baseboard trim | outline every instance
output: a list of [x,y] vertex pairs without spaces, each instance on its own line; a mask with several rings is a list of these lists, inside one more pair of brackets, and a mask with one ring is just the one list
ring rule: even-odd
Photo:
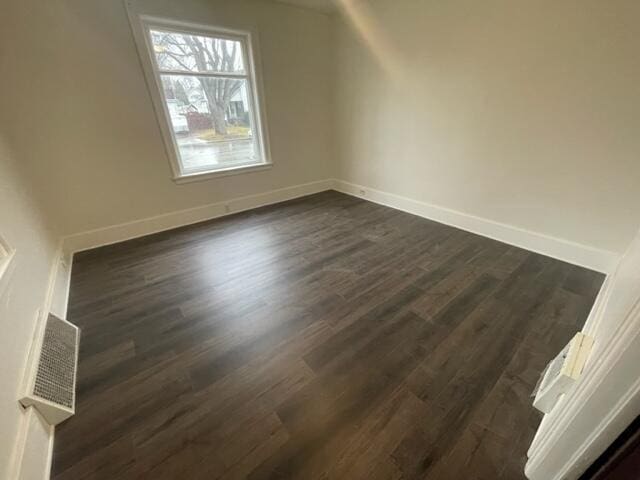
[[189,209],[169,213],[72,235],[63,238],[63,247],[65,254],[74,253],[124,241],[168,230],[217,218],[263,206],[273,204],[332,189],[334,181],[330,179],[317,181],[232,199]]
[[[57,315],[66,318],[71,276],[71,256],[63,253],[63,241],[61,240],[51,265],[45,299],[42,309],[38,314],[32,337],[34,342],[41,335],[44,322],[47,316],[47,312],[52,311]],[[24,478],[25,464],[25,451],[30,442],[30,428],[32,415],[39,415],[32,406],[25,410],[16,440],[16,448],[14,453],[11,479],[20,480]],[[41,479],[46,480],[50,478],[52,462],[55,428],[49,425],[48,430],[48,438],[46,450],[43,454],[43,469]],[[30,364],[31,359],[27,357],[25,371]],[[27,373],[23,371],[23,377]]]
[[[616,253],[530,231],[439,206],[337,179],[323,180],[236,198],[220,202],[84,232],[64,237],[52,271],[46,306],[48,312],[55,297],[64,301],[59,304],[59,313],[65,318],[71,273],[71,260],[73,253],[120,242],[248,210],[297,198],[331,189],[474,233],[570,263],[608,274],[613,271],[620,257]],[[49,479],[54,441],[54,430],[51,429],[44,479]],[[24,448],[28,441],[28,432],[22,430],[20,442]],[[66,267],[65,271],[60,276],[60,269]]]
[[458,228],[570,263],[607,274],[613,271],[620,257],[619,254],[570,241],[523,229],[439,206],[340,180],[334,180],[334,189],[341,192]]
[[[571,480],[579,477],[635,418],[640,407],[640,379],[636,376],[640,349],[640,301],[636,300],[631,309],[609,338],[590,354],[597,357],[596,361],[589,365],[570,393],[570,403],[566,397],[561,398],[557,407],[545,417],[527,454],[529,459],[525,468],[527,478],[538,480]],[[604,308],[596,311],[596,315],[612,314]],[[606,296],[601,294],[596,303],[605,302]],[[596,336],[596,332],[585,332]]]
[[564,261],[607,274],[612,272],[620,257],[617,253],[531,231],[398,195],[337,179],[323,180],[236,198],[211,204],[75,234],[63,238],[63,250],[66,255],[128,240],[168,230],[213,219],[263,206],[281,202],[331,189],[416,215]]

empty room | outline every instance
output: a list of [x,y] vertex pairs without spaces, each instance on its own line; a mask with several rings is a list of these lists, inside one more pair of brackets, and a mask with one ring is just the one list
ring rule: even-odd
[[640,1],[629,0],[0,0],[0,480],[205,480],[252,479],[353,480],[638,480],[640,467]]

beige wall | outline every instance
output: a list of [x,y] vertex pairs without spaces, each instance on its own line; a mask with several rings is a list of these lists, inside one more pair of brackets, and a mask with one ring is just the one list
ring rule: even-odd
[[9,133],[13,144],[20,146],[41,194],[62,234],[70,234],[270,190],[328,178],[331,153],[329,90],[329,46],[330,22],[327,16],[291,6],[262,1],[228,0],[142,0],[138,6],[147,13],[198,22],[258,29],[262,60],[266,107],[274,167],[269,170],[183,185],[174,184],[131,32],[124,4],[121,0],[22,0],[3,7],[3,17],[9,18],[7,35],[18,40],[9,52],[8,69],[2,73],[3,88],[12,94],[2,105],[12,120]]
[[[367,42],[341,21],[335,22],[336,78],[336,128],[339,150],[336,168],[337,178],[567,240],[621,253],[637,229],[640,200],[640,2],[629,0],[514,1],[510,0],[372,0],[359,10],[370,16]],[[372,32],[369,25],[377,22],[378,28]]]
[[[148,0],[139,3],[146,12],[200,22],[258,29],[261,50],[273,165],[272,170],[183,185],[174,185],[122,0],[23,0],[3,3],[0,46],[0,233],[18,250],[9,272],[0,280],[0,450],[0,478],[6,478],[19,441],[19,432],[27,436],[20,478],[42,478],[47,459],[48,432],[36,415],[26,416],[17,403],[20,384],[36,321],[37,309],[65,314],[66,284],[47,298],[47,287],[56,275],[53,268],[60,236],[329,177],[330,164],[329,47],[330,20],[325,16],[289,6],[239,0],[217,1],[184,0],[180,2]],[[58,281],[65,283],[68,272],[60,272]]]
[[[146,13],[200,22],[258,29],[273,166],[271,170],[182,185],[174,185],[123,3],[119,0],[22,0],[3,3],[0,43],[0,231],[18,250],[12,269],[0,282],[0,328],[0,362],[0,478],[4,478],[22,415],[15,399],[38,308],[46,308],[46,292],[59,235],[66,235],[294,185],[334,177],[594,247],[621,252],[637,228],[640,199],[640,54],[640,3],[630,0],[529,0],[371,0],[371,18],[380,24],[372,31],[370,22],[362,22],[368,43],[340,20],[302,9],[260,0],[140,0],[139,6]],[[44,458],[39,445],[25,458]]]
[[40,195],[61,233],[67,235],[335,176],[342,179],[529,230],[607,250],[622,252],[637,226],[634,209],[638,202],[640,101],[640,60],[634,41],[640,32],[640,4],[631,0],[558,2],[373,0],[367,3],[380,28],[372,37],[376,52],[382,52],[382,65],[350,27],[315,12],[263,0],[139,0],[140,9],[148,13],[200,22],[256,28],[259,32],[271,149],[275,165],[271,170],[182,185],[174,184],[122,1],[118,0],[26,0],[6,5],[7,37],[21,39],[20,49],[10,49],[2,81],[10,95],[1,105],[11,119],[6,134],[11,144],[19,147]]
[[[37,311],[46,307],[48,287],[58,242],[48,227],[39,207],[32,194],[32,188],[22,172],[18,168],[19,159],[8,147],[2,135],[5,118],[0,110],[0,233],[11,247],[16,250],[15,256],[6,273],[0,280],[0,478],[8,479],[19,431],[29,432],[32,439],[44,439],[45,445],[49,434],[39,423],[27,424],[29,420],[18,403],[24,370],[36,323]],[[37,466],[33,456],[31,468],[42,473],[47,451],[42,451]],[[31,420],[37,419],[34,415]]]

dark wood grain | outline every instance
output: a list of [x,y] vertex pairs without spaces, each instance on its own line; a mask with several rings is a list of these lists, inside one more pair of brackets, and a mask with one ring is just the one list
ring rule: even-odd
[[76,415],[56,431],[53,479],[360,479],[522,479],[526,450],[541,417],[531,407],[530,393],[544,365],[583,324],[603,279],[602,275],[459,230],[335,192],[323,193],[79,254],[74,259],[68,319],[82,327]]

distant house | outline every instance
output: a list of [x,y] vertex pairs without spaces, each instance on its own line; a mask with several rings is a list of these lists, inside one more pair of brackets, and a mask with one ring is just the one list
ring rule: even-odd
[[[248,99],[245,89],[241,89],[236,92],[230,101],[226,111],[226,119],[229,124],[243,124],[248,125]],[[188,112],[210,113],[208,103],[200,91],[192,91],[189,97],[190,104],[184,107],[184,113]]]
[[168,108],[174,132],[177,133],[189,133],[189,128],[187,120],[183,112],[183,107],[180,101],[176,99],[167,99],[166,103]]
[[227,109],[227,119],[229,123],[249,126],[249,116],[248,107],[249,103],[247,97],[245,89],[239,89],[232,98]]
[[[175,133],[187,133],[191,131],[205,130],[212,128],[212,122],[210,116],[210,111],[208,102],[200,90],[193,89],[188,96],[189,104],[185,106],[184,102],[176,98],[171,98],[166,100],[173,127]],[[249,126],[248,98],[244,89],[240,89],[232,98],[225,113],[226,122],[232,125],[242,125]]]

